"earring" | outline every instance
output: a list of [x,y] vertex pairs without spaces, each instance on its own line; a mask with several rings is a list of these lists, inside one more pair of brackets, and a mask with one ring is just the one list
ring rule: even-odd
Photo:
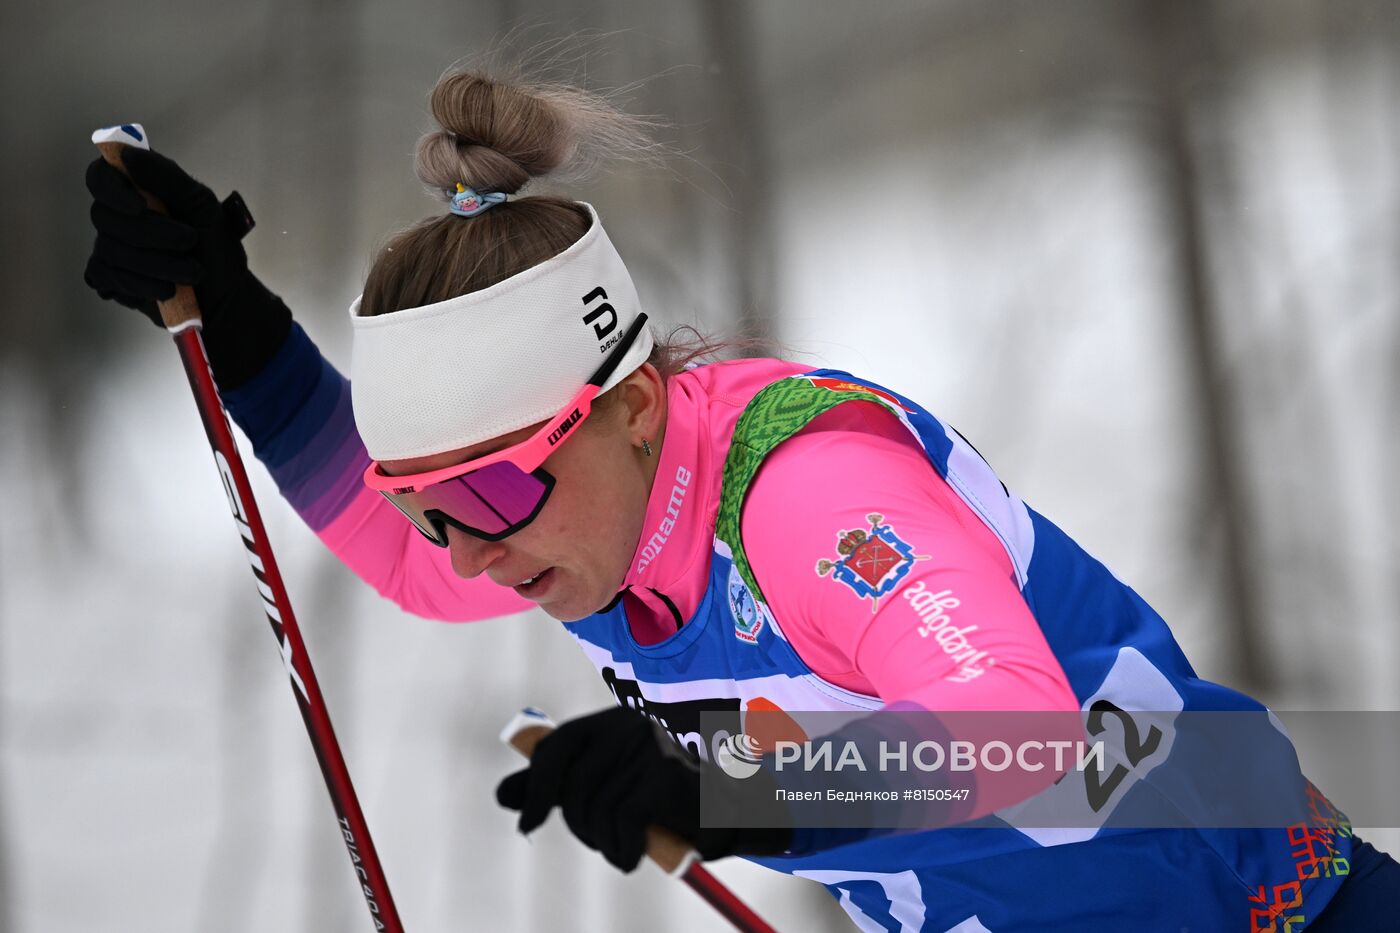
[[644,437],[642,440],[642,445],[641,445],[645,455],[649,457],[652,455],[652,450],[648,440]]

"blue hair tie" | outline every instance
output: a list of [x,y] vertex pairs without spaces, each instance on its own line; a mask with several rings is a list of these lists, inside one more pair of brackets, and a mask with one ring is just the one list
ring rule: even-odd
[[495,192],[479,194],[458,181],[456,193],[449,208],[450,212],[461,216],[470,217],[475,216],[495,205],[506,201],[507,195],[501,192]]

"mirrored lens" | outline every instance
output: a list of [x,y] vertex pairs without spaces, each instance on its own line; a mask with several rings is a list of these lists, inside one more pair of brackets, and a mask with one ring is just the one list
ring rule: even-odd
[[527,474],[510,462],[500,462],[413,493],[391,496],[392,501],[421,530],[437,543],[446,545],[446,538],[439,531],[435,518],[446,520],[480,536],[501,536],[526,524],[537,514],[552,485],[552,478],[542,470]]

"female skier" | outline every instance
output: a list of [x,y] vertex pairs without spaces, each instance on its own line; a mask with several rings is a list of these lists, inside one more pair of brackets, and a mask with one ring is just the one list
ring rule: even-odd
[[[349,382],[322,356],[282,303],[249,270],[240,239],[251,225],[236,193],[224,202],[159,153],[125,149],[129,180],[99,159],[87,169],[97,238],[85,279],[97,292],[159,320],[154,304],[190,282],[203,309],[205,345],[225,402],[289,502],[338,558],[404,610],[448,622],[481,619],[538,607],[562,622],[613,690],[620,707],[566,723],[541,743],[529,767],[503,780],[496,795],[529,833],[557,806],[573,833],[625,872],[643,856],[647,826],[668,826],[710,859],[736,854],[827,886],[862,930],[1392,930],[1400,866],[1352,836],[1346,819],[1318,794],[1307,824],[1266,829],[1124,829],[1105,824],[1175,756],[1170,715],[1191,710],[1263,711],[1253,699],[1197,678],[1162,620],[1136,593],[1008,490],[963,437],[911,400],[856,376],[768,358],[695,365],[692,349],[655,340],[630,277],[593,206],[557,197],[516,195],[525,184],[590,155],[636,150],[639,124],[598,97],[568,86],[521,85],[461,70],[444,76],[430,97],[440,128],[420,140],[416,172],[446,209],[389,240],[349,313],[355,340]],[[977,811],[978,825],[895,833],[701,826],[696,801],[700,778],[713,775],[720,736],[700,713],[727,713],[732,733],[754,712],[881,710],[1067,712],[1165,710],[1164,730],[1117,750],[1130,769],[1115,782],[1095,783],[1074,770],[1050,774],[1032,789],[1083,816],[1074,829],[1044,830]],[[133,182],[168,205],[168,218],[147,210]]]

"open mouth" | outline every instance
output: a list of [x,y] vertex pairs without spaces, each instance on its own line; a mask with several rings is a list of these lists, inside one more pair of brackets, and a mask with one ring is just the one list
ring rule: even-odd
[[550,567],[530,579],[513,586],[514,591],[521,596],[528,599],[535,599],[542,595],[548,588],[553,578],[554,568]]

